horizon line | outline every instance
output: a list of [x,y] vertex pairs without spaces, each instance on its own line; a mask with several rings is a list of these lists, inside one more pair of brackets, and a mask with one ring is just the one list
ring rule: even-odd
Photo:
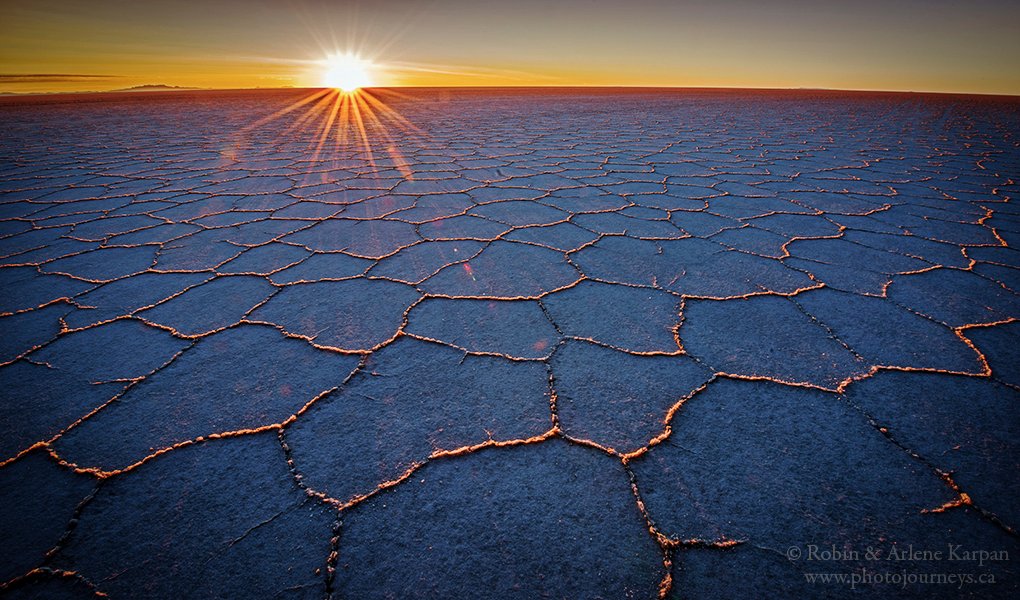
[[[421,85],[399,85],[365,86],[359,89],[458,90],[526,90],[530,89],[557,90],[587,89],[596,90],[661,90],[724,91],[829,92],[922,95],[969,96],[1020,99],[1020,93],[1006,93],[930,90],[881,89],[853,88],[801,87],[709,86],[659,85],[611,84],[587,84],[555,85],[532,84],[528,85],[453,85],[443,86]],[[145,84],[109,90],[92,90],[17,92],[6,91],[0,92],[0,99],[37,96],[46,97],[60,96],[113,94],[150,95],[215,92],[324,90],[329,88],[325,86],[207,87],[193,87],[162,84]],[[157,88],[149,91],[141,88]]]

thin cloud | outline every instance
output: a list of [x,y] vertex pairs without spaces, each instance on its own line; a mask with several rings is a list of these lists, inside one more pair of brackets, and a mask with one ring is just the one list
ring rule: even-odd
[[521,80],[540,79],[555,81],[556,77],[525,71],[457,65],[448,65],[410,62],[392,62],[385,65],[395,70],[450,75],[489,78],[501,78]]
[[58,74],[47,73],[45,74],[0,74],[0,84],[23,83],[57,83],[68,82],[91,81],[113,79],[121,78],[123,76],[113,75],[77,74],[58,73]]

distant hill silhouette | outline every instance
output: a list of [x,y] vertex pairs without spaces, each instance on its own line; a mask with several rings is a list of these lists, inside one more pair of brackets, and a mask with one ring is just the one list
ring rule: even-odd
[[183,90],[191,90],[202,89],[197,87],[176,86],[161,84],[148,84],[119,89],[109,91],[118,92],[137,92],[160,91]]

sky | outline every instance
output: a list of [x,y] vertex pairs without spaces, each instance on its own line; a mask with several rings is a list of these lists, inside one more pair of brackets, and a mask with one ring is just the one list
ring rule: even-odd
[[619,86],[817,88],[982,93],[1020,95],[1020,2],[1013,0],[859,0],[853,3],[818,0],[659,0],[620,2],[597,0],[390,0],[325,2],[318,0],[0,0],[0,92],[102,91],[145,85],[222,88],[322,86],[327,68],[323,61],[333,54],[356,54],[372,64],[367,68],[373,86]]

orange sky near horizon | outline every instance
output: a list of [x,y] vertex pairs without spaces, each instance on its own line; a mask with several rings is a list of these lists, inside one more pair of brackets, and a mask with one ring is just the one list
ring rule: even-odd
[[320,87],[326,68],[321,62],[331,53],[355,52],[372,61],[372,84],[382,86],[612,86],[815,88],[954,92],[1020,95],[1020,37],[1013,31],[1020,18],[1020,3],[1001,0],[978,0],[968,3],[933,0],[835,2],[722,0],[653,0],[627,3],[592,0],[498,2],[494,0],[410,2],[405,0],[327,3],[316,0],[194,0],[131,2],[125,0],[0,2],[0,92],[102,91],[148,85],[215,88]]

